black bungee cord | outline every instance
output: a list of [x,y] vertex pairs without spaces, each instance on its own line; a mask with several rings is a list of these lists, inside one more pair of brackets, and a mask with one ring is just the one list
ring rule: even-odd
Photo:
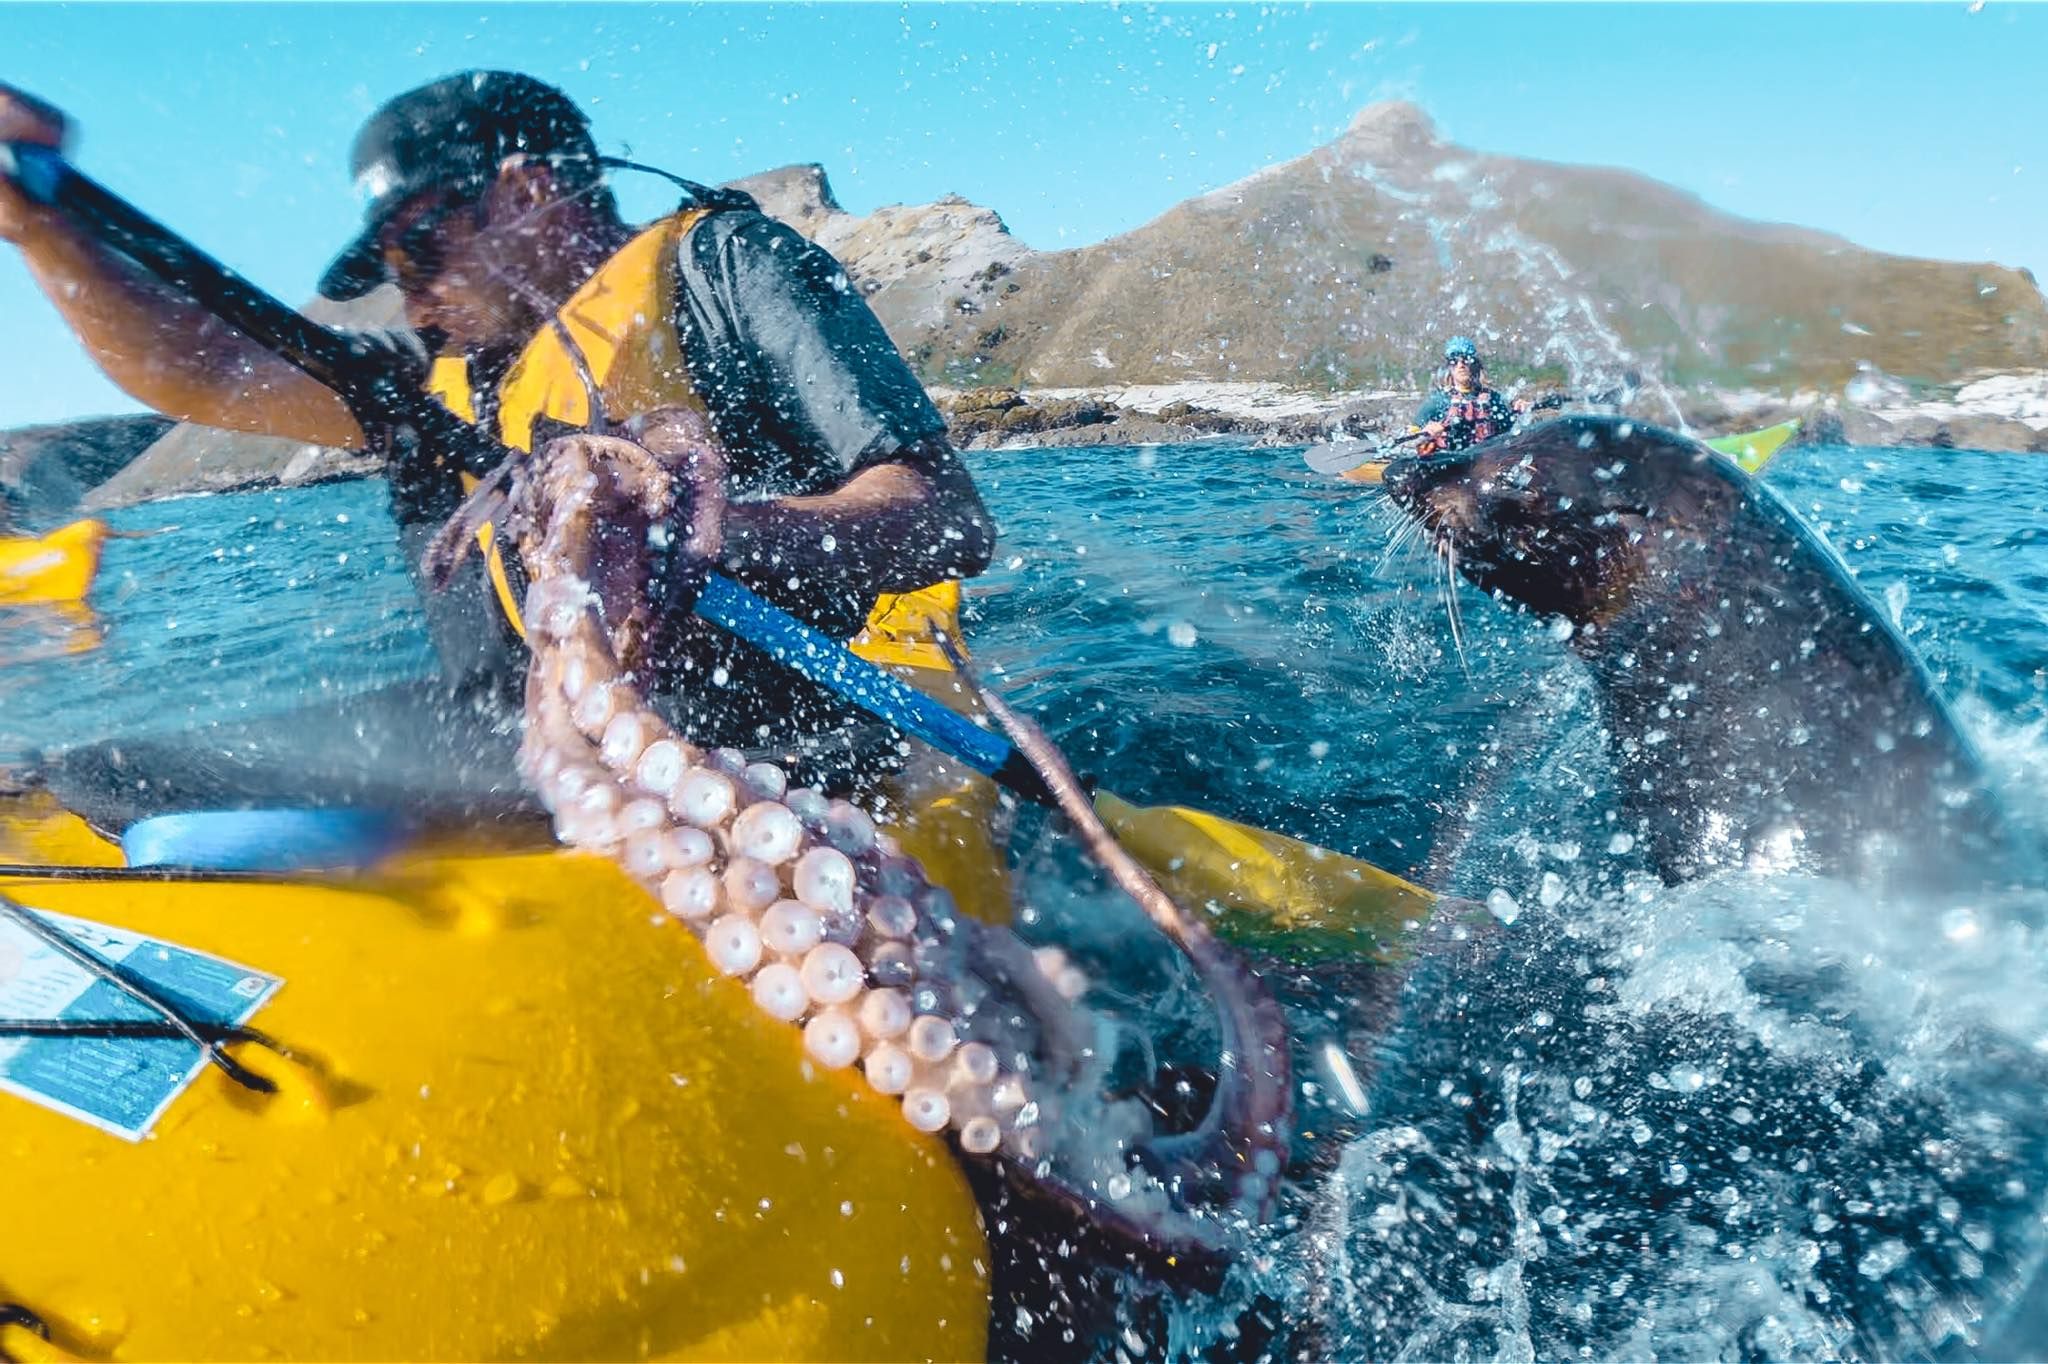
[[200,1046],[203,1058],[220,1068],[232,1081],[255,1093],[276,1093],[276,1083],[243,1067],[224,1048],[226,1042],[244,1040],[240,1030],[194,1020],[144,982],[92,952],[21,903],[0,892],[0,916],[15,923],[99,980],[110,985],[162,1017],[163,1022],[148,1025],[163,1032],[138,1034],[120,1031],[128,1025],[120,1021],[66,1020],[0,1021],[0,1033],[18,1032],[26,1035],[179,1036]]

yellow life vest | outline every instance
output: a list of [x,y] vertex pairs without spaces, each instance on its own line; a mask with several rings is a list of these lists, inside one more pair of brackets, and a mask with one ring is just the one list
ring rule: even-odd
[[[618,420],[666,407],[704,407],[688,371],[673,320],[678,287],[676,260],[687,235],[709,212],[690,208],[647,227],[617,252],[557,312],[562,328],[542,327],[498,386],[497,434],[506,445],[529,451],[540,420],[585,426],[592,418],[586,384],[560,334],[566,329],[600,394],[607,419]],[[1008,875],[997,832],[997,789],[983,776],[935,754],[920,752],[893,784],[908,818],[894,830],[935,881],[951,890],[968,914],[1003,923],[1011,915]],[[979,705],[960,681],[938,640],[947,636],[965,653],[958,622],[961,586],[950,579],[912,592],[880,594],[850,649],[956,708],[973,712]],[[477,412],[466,363],[458,357],[436,360],[428,385],[455,413],[474,422]],[[501,609],[523,638],[520,603],[488,524],[478,534]]]
[[[533,337],[498,387],[497,434],[506,445],[530,452],[536,424],[543,418],[571,426],[587,426],[593,417],[578,357],[598,388],[607,418],[616,419],[668,407],[704,408],[688,370],[673,319],[678,284],[675,264],[683,239],[710,211],[692,207],[650,225],[614,254],[557,312],[562,327],[544,326]],[[959,584],[949,581],[906,594],[881,593],[853,649],[876,663],[943,669],[948,666],[935,638],[940,631],[958,638]],[[471,422],[478,416],[466,360],[456,355],[435,360],[427,387],[453,411]],[[507,621],[524,637],[520,605],[489,524],[478,531],[488,573]],[[565,329],[580,355],[573,355],[561,336]]]

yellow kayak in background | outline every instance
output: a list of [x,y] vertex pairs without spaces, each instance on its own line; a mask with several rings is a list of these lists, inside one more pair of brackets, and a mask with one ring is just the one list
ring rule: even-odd
[[103,521],[89,518],[68,524],[39,537],[0,537],[0,605],[32,605],[82,602],[98,570],[102,548],[110,532]]
[[[1348,440],[1311,446],[1304,453],[1304,460],[1313,471],[1357,483],[1380,484],[1390,459],[1382,456],[1383,450],[1370,441]],[[1756,476],[1802,427],[1797,418],[1755,431],[1713,438],[1703,442],[1717,451],[1731,456],[1747,472]]]
[[1757,476],[1801,428],[1801,422],[1796,418],[1755,431],[1714,438],[1705,442],[1710,448],[1734,458],[1737,464],[1750,474]]

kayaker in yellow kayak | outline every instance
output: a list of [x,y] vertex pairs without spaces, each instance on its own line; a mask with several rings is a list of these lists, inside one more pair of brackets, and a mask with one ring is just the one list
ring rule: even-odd
[[[621,1011],[611,1026],[734,1048],[739,1083],[703,1084],[683,1106],[717,1113],[735,1139],[699,1144],[706,1125],[675,1114],[659,1126],[664,1182],[696,1190],[723,1208],[779,1206],[794,1187],[781,1162],[823,1161],[846,1192],[945,1216],[907,1232],[918,1244],[874,1245],[819,1199],[806,1235],[895,1264],[987,1271],[958,1222],[954,1182],[911,1129],[939,1132],[1020,1182],[1066,1181],[1067,1202],[1125,1258],[1146,1247],[1173,1268],[1215,1245],[1187,1204],[1217,1205],[1232,1223],[1268,1214],[1286,1157],[1291,1090],[1281,1018],[1255,979],[1154,890],[1138,899],[1189,953],[1218,998],[1225,1060],[1208,1122],[1156,1137],[1141,1103],[1104,1094],[1099,1031],[1070,1005],[1080,974],[1002,932],[977,930],[868,817],[718,745],[829,730],[789,680],[727,667],[715,641],[665,617],[658,549],[669,542],[691,567],[712,563],[845,636],[876,593],[980,569],[990,548],[986,519],[921,392],[834,261],[741,202],[694,186],[685,209],[636,235],[617,223],[583,119],[556,91],[505,73],[475,73],[404,95],[372,119],[356,150],[372,224],[322,281],[331,296],[396,279],[428,354],[397,338],[363,338],[393,369],[537,456],[508,518],[536,592],[498,588],[507,608],[533,608],[525,777],[551,809],[563,840],[606,853],[694,931],[672,935],[676,977],[653,1007]],[[257,384],[268,416],[231,423],[346,445],[374,438],[348,406],[55,218],[14,203],[8,228],[103,364],[145,399],[222,425]],[[880,1316],[926,1313],[915,1289],[837,1308],[777,1268],[738,1335],[711,1343],[685,1326],[637,1351],[844,1357],[892,1348],[858,1333]],[[423,542],[462,498],[452,471],[427,452],[394,451],[391,472],[403,524]],[[798,1133],[791,1112],[837,1108],[851,1132],[873,1094],[899,1098],[911,1160]],[[13,1287],[68,1339],[98,1346],[103,1309],[68,1304],[69,1276]],[[482,1353],[617,1353],[621,1347],[564,1337],[538,1309]],[[1066,1300],[1065,1265],[997,1256],[993,1278]],[[905,1354],[971,1354],[955,1305]],[[61,119],[19,100],[6,140],[61,141]],[[520,1206],[529,1178],[511,1170],[485,1180],[478,1197]],[[576,1113],[582,1091],[542,1082],[528,1089],[545,1113]],[[734,1004],[802,1029],[781,1039],[736,1027]],[[310,1302],[317,1351],[343,1302],[296,1287]],[[151,364],[169,334],[187,359],[211,345],[237,360]],[[491,679],[502,675],[482,649],[443,656]],[[1070,776],[1063,806],[1081,828],[1093,818]],[[387,992],[418,988],[414,972],[396,955]],[[993,1194],[1009,1237],[1030,1215]],[[546,1270],[545,1258],[525,1247],[503,1271]],[[870,1098],[832,1075],[859,1062]],[[71,302],[129,300],[133,316]],[[833,1330],[791,1323],[809,1311]],[[713,1306],[682,1282],[685,1303]]]
[[1462,449],[1506,432],[1531,406],[1527,399],[1508,400],[1484,383],[1483,363],[1474,341],[1459,335],[1448,342],[1443,353],[1444,369],[1438,386],[1430,391],[1417,413],[1414,426],[1423,434],[1415,447],[1419,456]]
[[[366,203],[365,226],[319,281],[323,296],[346,301],[395,282],[417,336],[366,335],[404,382],[428,386],[520,448],[588,421],[585,368],[614,424],[669,406],[706,413],[730,457],[720,564],[748,587],[843,640],[858,631],[877,596],[980,573],[993,546],[994,528],[932,405],[838,262],[738,194],[689,185],[679,210],[642,229],[621,221],[586,118],[560,91],[520,74],[480,70],[437,81],[392,99],[356,138],[352,168]],[[38,281],[110,378],[147,405],[183,420],[364,449],[381,439],[344,400],[49,210],[29,203],[0,177],[0,234],[18,243]],[[703,743],[835,751],[842,772],[890,745],[855,742],[846,706],[706,626],[678,622],[668,672],[694,680],[681,721]],[[451,680],[509,690],[524,661],[506,645],[480,576],[433,609],[436,643]],[[390,451],[394,502],[410,559],[463,495],[455,471],[431,450]],[[29,97],[0,88],[0,139],[58,144],[64,119]]]

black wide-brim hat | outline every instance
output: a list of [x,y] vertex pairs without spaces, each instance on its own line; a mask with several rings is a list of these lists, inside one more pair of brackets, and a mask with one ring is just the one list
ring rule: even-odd
[[399,209],[426,189],[453,189],[465,195],[480,195],[495,179],[506,158],[522,154],[554,162],[597,161],[598,154],[585,117],[563,92],[532,78],[512,72],[474,71],[448,77],[397,96],[377,111],[358,134],[351,157],[352,175],[366,205],[363,230],[325,271],[317,286],[319,294],[336,302],[358,298],[391,279],[378,239],[382,230]]

